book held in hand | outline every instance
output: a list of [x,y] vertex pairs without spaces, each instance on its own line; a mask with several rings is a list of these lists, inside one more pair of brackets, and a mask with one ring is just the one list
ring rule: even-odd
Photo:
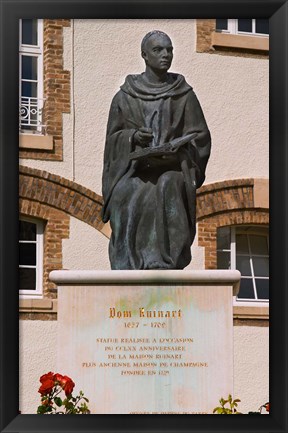
[[192,133],[183,137],[179,137],[172,140],[160,146],[156,147],[148,147],[140,149],[129,154],[129,160],[138,160],[144,158],[155,156],[162,156],[171,154],[177,152],[180,147],[186,144],[197,136],[197,133]]

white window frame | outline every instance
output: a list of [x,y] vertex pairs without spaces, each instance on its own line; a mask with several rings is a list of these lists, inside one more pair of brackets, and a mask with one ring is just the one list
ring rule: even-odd
[[[248,228],[252,230],[248,233],[248,236],[253,234],[253,225],[247,225],[243,226],[229,226],[231,232],[230,245],[230,249],[224,249],[220,251],[226,252],[230,252],[230,270],[236,270],[236,232],[241,234],[241,228],[244,231],[242,232],[246,234],[244,230]],[[251,306],[253,303],[253,306],[257,306],[261,307],[269,305],[269,300],[260,299],[245,299],[234,296],[233,299],[233,306]],[[253,283],[254,295],[256,292],[255,278],[251,256],[253,257],[257,255],[251,255],[249,236],[248,238],[249,254],[250,258],[251,274],[251,278]],[[254,226],[257,231],[255,229],[255,234],[259,236],[259,226]],[[267,233],[268,251],[269,249],[269,237]],[[268,229],[267,225],[260,228],[267,230]],[[261,277],[261,279],[269,279],[269,277]],[[267,257],[269,258],[269,254]]]
[[44,105],[43,92],[43,19],[37,19],[37,45],[22,44],[21,38],[22,36],[22,21],[20,18],[19,23],[19,107],[24,101],[24,105],[30,107],[30,100],[22,100],[21,88],[22,80],[22,72],[21,68],[22,62],[22,56],[29,56],[38,58],[37,67],[37,96],[32,103],[34,108],[36,108],[38,114],[37,118],[38,124],[35,128],[31,129],[25,129],[25,125],[21,128],[21,121],[19,124],[20,131],[29,134],[44,134],[44,125],[42,125],[42,113]]
[[36,276],[35,280],[36,286],[35,290],[19,290],[19,298],[38,298],[43,297],[43,258],[44,236],[44,223],[43,221],[28,217],[24,217],[20,216],[19,220],[32,223],[36,225],[36,241],[24,241],[19,239],[19,243],[36,243],[36,265],[20,265],[19,263],[19,268],[31,268],[36,270]]
[[216,31],[223,33],[230,34],[236,34],[249,36],[264,37],[269,37],[269,34],[257,33],[256,32],[256,19],[252,19],[252,32],[246,32],[238,31],[238,19],[227,19],[227,29],[221,30],[216,29]]

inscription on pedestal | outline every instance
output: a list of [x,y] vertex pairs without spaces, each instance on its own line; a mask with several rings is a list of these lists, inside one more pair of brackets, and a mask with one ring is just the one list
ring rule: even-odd
[[233,392],[232,302],[232,285],[158,284],[136,285],[124,284],[65,286],[59,286],[59,316],[58,369],[62,371],[65,365],[65,374],[70,375],[76,384],[76,389],[83,390],[88,399],[92,413],[105,414],[198,414],[211,413],[221,397]]

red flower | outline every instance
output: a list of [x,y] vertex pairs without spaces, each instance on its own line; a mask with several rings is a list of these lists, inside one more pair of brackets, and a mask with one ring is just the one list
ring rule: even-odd
[[55,385],[53,380],[48,379],[45,381],[43,381],[41,386],[38,391],[41,395],[43,395],[50,394],[54,386]]
[[53,379],[61,384],[62,380],[63,380],[63,376],[61,374],[57,373],[53,375]]
[[40,381],[42,384],[38,391],[42,396],[45,395],[50,394],[54,386],[56,386],[59,384],[64,391],[66,395],[67,396],[71,394],[74,388],[75,384],[70,377],[66,376],[62,376],[62,375],[58,373],[54,374],[53,372],[49,372],[40,377]]
[[54,373],[52,372],[48,372],[48,373],[41,376],[40,378],[40,382],[43,383],[47,381],[48,380],[53,380],[54,377]]
[[270,404],[268,401],[264,406],[267,412],[270,412]]
[[61,374],[56,373],[54,376],[54,380],[57,381],[64,391],[66,395],[67,396],[71,394],[74,388],[75,384],[70,377],[66,376],[62,376]]
[[71,395],[74,388],[75,384],[72,380],[72,379],[67,376],[64,376],[62,380],[62,387],[64,391],[66,396]]

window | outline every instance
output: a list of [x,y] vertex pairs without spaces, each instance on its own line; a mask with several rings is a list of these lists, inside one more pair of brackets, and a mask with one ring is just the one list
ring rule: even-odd
[[247,35],[264,36],[269,36],[269,19],[216,19],[216,30],[226,33]]
[[238,269],[241,273],[241,279],[240,290],[236,298],[237,302],[268,302],[269,298],[269,249],[268,228],[252,226],[240,226],[236,227],[222,227],[217,230],[217,267],[220,269]]
[[42,123],[43,97],[43,20],[31,19],[21,19],[19,27],[20,36],[19,55],[19,66],[20,70],[19,91],[20,98],[19,105],[20,109],[19,120],[19,124],[20,132],[44,134],[44,126]]
[[197,35],[196,51],[200,53],[209,53],[233,56],[253,57],[269,59],[269,19],[197,19],[197,23],[196,27]]
[[19,221],[19,295],[25,297],[35,297],[42,296],[43,259],[43,226],[42,222],[26,218]]

